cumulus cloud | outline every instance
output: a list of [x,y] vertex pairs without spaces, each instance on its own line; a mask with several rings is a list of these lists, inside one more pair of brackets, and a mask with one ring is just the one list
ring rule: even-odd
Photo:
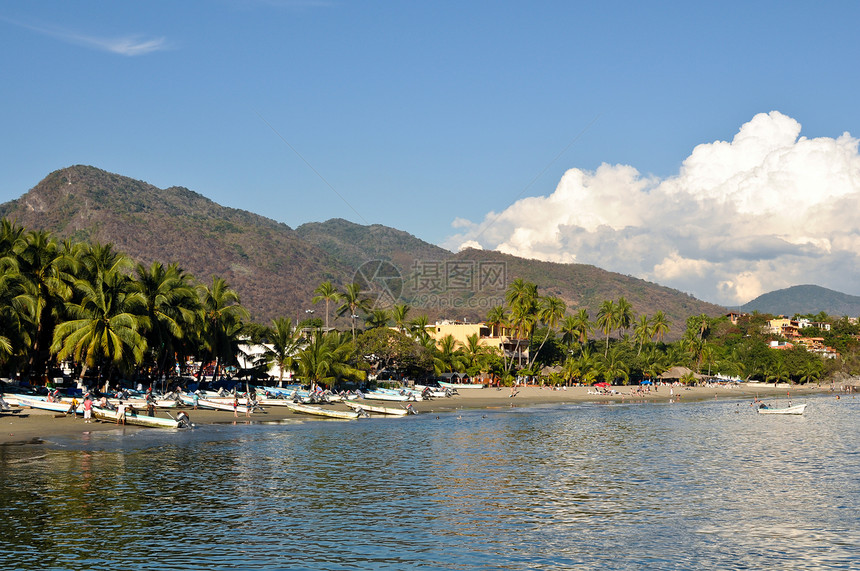
[[857,139],[845,133],[837,138],[808,138],[800,136],[801,124],[777,111],[759,114],[742,126],[731,142],[721,141],[698,145],[684,162],[677,175],[664,179],[644,176],[631,166],[603,164],[593,172],[570,168],[551,195],[525,198],[499,213],[489,212],[481,223],[457,219],[456,232],[444,244],[453,249],[466,242],[524,257],[551,261],[585,263],[636,276],[685,291],[705,300],[730,306],[745,303],[759,294],[793,285],[812,283],[855,294],[859,280],[860,224],[856,219],[860,198],[860,158]]

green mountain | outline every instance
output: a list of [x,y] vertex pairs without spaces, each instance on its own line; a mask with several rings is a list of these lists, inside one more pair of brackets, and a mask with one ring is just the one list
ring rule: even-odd
[[53,172],[19,199],[0,205],[0,216],[11,219],[28,229],[48,230],[58,237],[111,243],[140,262],[148,264],[154,261],[175,262],[203,282],[209,282],[213,275],[224,277],[238,292],[255,319],[268,320],[276,315],[292,315],[296,310],[310,304],[313,289],[321,281],[328,279],[339,281],[347,271],[326,253],[302,240],[288,226],[249,212],[223,207],[197,193],[181,187],[160,189],[146,183],[86,166],[75,166]]
[[299,237],[325,251],[336,260],[348,267],[357,268],[369,260],[383,260],[392,262],[402,268],[407,268],[417,259],[434,259],[443,260],[454,256],[451,252],[423,241],[406,232],[381,225],[364,226],[341,219],[331,219],[325,222],[306,223],[295,229]]
[[541,295],[558,295],[573,309],[586,308],[594,319],[601,301],[625,296],[640,315],[662,310],[674,324],[673,333],[679,335],[687,316],[698,314],[719,315],[725,309],[672,289],[587,265],[553,263],[522,259],[492,251],[468,250],[454,254],[399,230],[379,225],[364,226],[339,219],[305,224],[294,230],[283,224],[247,211],[223,207],[197,193],[179,186],[165,189],[88,166],[74,166],[53,172],[19,199],[0,205],[0,217],[8,218],[29,229],[46,229],[59,238],[111,243],[139,262],[175,262],[205,283],[214,275],[225,278],[240,294],[242,301],[256,320],[267,322],[275,316],[305,317],[305,310],[315,308],[311,303],[315,286],[328,279],[339,287],[358,279],[372,294],[381,290],[389,295],[376,298],[382,306],[393,300],[414,305],[413,315],[427,313],[431,321],[441,318],[481,320],[491,306],[503,302],[505,285],[518,277],[538,284]]
[[757,311],[777,315],[814,314],[824,312],[832,316],[860,316],[860,297],[846,294],[815,285],[799,285],[764,294],[742,306],[741,310],[745,312]]

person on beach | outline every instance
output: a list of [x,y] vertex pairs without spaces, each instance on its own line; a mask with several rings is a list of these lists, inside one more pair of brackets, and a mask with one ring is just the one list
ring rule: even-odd
[[193,394],[193,410],[198,410],[199,394],[196,390]]
[[91,423],[91,420],[93,403],[92,398],[88,392],[84,398],[83,405],[84,412],[83,413],[84,423]]
[[69,408],[66,413],[66,415],[71,414],[76,418],[76,411],[79,404],[76,398],[74,397],[73,397]]
[[234,417],[238,418],[237,408],[238,410],[238,399],[235,395],[234,397],[233,402]]
[[117,411],[116,424],[120,424],[125,425],[126,417],[125,419],[126,410],[126,406],[123,401],[119,401]]

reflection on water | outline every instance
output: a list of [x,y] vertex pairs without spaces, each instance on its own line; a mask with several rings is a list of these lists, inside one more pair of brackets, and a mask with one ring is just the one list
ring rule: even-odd
[[141,431],[125,437],[104,433],[37,446],[0,446],[0,511],[5,535],[0,554],[21,569],[74,568],[190,569],[195,568],[314,569],[477,569],[640,568],[683,569],[860,567],[855,516],[860,504],[857,476],[860,460],[855,443],[857,400],[813,399],[803,417],[758,416],[746,402],[521,408],[359,422],[315,422],[202,427],[182,433]]

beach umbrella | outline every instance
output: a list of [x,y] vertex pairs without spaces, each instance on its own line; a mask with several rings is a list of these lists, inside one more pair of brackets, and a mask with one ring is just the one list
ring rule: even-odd
[[601,383],[597,383],[593,386],[602,387],[607,387],[611,386],[607,383],[605,382],[599,382]]

